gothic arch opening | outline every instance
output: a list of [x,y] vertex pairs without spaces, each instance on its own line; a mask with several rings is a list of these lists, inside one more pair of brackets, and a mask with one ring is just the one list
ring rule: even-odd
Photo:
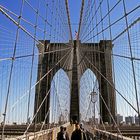
[[99,105],[99,83],[97,78],[93,72],[89,69],[87,69],[83,74],[80,80],[80,119],[81,121],[86,120],[84,121],[95,123],[99,123],[100,106]]
[[51,83],[50,100],[50,123],[55,124],[62,123],[60,124],[67,122],[69,120],[70,104],[70,82],[69,78],[67,74],[63,69],[59,69],[55,74],[52,79]]

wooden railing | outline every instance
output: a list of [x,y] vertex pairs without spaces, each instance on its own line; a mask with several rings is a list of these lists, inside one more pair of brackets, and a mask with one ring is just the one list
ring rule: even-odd
[[96,136],[97,137],[107,140],[134,140],[131,138],[123,136],[120,134],[114,133],[110,133],[110,132],[97,129],[95,129],[94,132]]
[[89,126],[86,125],[85,127],[87,132],[90,137],[99,139],[110,140],[134,140],[132,138],[124,136],[118,133],[113,133],[106,131],[95,128],[93,128]]
[[[5,140],[55,140],[57,136],[57,132],[58,133],[60,128],[58,127],[54,127],[56,128],[46,129],[48,130],[43,130],[38,132],[32,133],[32,132],[25,135],[20,136],[13,138],[5,138]],[[62,126],[66,127],[70,125],[70,124],[71,123],[67,123]]]

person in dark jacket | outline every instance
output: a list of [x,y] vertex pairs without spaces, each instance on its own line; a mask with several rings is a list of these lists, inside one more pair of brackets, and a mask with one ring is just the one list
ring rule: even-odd
[[69,140],[69,137],[67,131],[66,133],[66,128],[62,126],[60,128],[60,132],[58,132],[57,136],[57,140]]
[[73,131],[71,138],[71,140],[87,140],[86,137],[86,136],[83,130],[80,129],[80,127],[79,123],[76,123],[75,126],[75,131]]

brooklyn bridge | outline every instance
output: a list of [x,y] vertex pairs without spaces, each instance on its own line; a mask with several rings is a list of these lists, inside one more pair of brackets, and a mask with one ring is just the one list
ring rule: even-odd
[[136,0],[76,0],[19,0],[15,1],[5,0],[0,0],[0,140],[56,140],[58,132],[60,131],[60,126],[65,126],[70,137],[75,128],[75,123],[79,123],[83,125],[84,131],[87,136],[87,140],[96,140],[100,139],[111,140],[123,140],[140,139],[140,14],[140,1]]

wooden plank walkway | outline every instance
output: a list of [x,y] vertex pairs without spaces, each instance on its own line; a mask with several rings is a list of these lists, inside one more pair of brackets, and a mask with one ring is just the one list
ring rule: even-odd
[[72,125],[70,125],[67,127],[67,131],[69,135],[70,140],[71,138],[72,133],[75,129],[75,128],[74,124]]

